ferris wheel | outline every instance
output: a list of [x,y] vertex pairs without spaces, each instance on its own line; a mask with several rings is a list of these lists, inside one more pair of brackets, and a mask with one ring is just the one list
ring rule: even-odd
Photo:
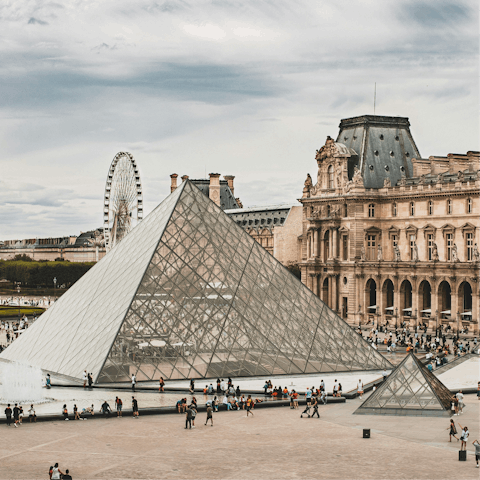
[[143,198],[139,171],[134,158],[129,152],[120,152],[115,155],[110,166],[107,178],[104,199],[104,228],[105,246],[107,252],[113,248],[143,217]]

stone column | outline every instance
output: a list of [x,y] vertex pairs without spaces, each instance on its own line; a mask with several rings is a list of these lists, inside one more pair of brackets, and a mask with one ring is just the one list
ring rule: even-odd
[[329,246],[328,255],[328,259],[332,259],[333,255],[333,236],[332,229],[329,229]]
[[419,296],[418,291],[417,280],[412,278],[412,316],[414,316],[416,312],[416,317],[414,321],[416,326],[418,323],[419,316],[421,315],[418,307],[419,305]]
[[333,254],[332,255],[334,259],[338,258],[338,243],[337,245],[338,239],[338,230],[335,228],[333,228],[332,231],[332,235],[333,251],[332,249]]
[[318,239],[318,229],[315,229],[313,232],[313,254],[314,258],[318,258],[319,254],[318,249],[319,244]]
[[338,311],[337,292],[337,278],[339,278],[335,275],[330,276],[331,286],[331,299],[332,299],[331,303],[331,307],[334,311]]
[[[431,319],[433,322],[437,321],[437,326],[441,325],[441,308],[438,301],[438,287],[436,279],[430,279],[431,291]],[[438,310],[438,319],[434,318]],[[431,324],[431,321],[427,323]]]
[[472,320],[478,322],[473,324],[474,328],[474,332],[478,335],[479,329],[479,297],[477,292],[477,288],[478,288],[476,283],[474,283],[472,289]]
[[310,257],[311,259],[311,239],[310,241],[311,232],[309,231],[308,230],[306,235],[307,251],[307,261]]
[[[458,299],[457,283],[456,281],[452,281],[451,288],[451,322],[454,322],[455,326],[456,329],[457,326],[457,310],[460,311]],[[462,318],[460,315],[460,318],[458,322],[459,327],[462,328]]]
[[318,275],[316,274],[314,274],[312,280],[313,285],[313,289],[312,290],[314,294],[318,296]]

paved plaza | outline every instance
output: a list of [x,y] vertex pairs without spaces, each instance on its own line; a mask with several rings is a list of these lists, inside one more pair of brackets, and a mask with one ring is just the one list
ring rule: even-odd
[[[73,478],[170,478],[174,479],[307,478],[341,479],[352,478],[387,479],[478,479],[480,472],[476,469],[471,441],[479,437],[479,402],[475,395],[467,395],[465,414],[452,418],[470,429],[469,453],[467,462],[458,462],[459,442],[448,443],[448,418],[381,417],[351,415],[363,400],[355,399],[343,404],[331,404],[320,408],[321,419],[300,418],[301,410],[292,410],[287,407],[256,409],[254,417],[246,417],[245,411],[219,412],[214,415],[214,427],[204,426],[205,413],[199,413],[194,430],[184,430],[184,415],[176,414],[141,417],[135,420],[128,415],[121,419],[114,418],[85,421],[65,421],[25,424],[20,428],[1,426],[0,479],[47,478],[49,466],[58,461],[62,470],[69,468]],[[362,428],[371,428],[371,439],[362,439]]]

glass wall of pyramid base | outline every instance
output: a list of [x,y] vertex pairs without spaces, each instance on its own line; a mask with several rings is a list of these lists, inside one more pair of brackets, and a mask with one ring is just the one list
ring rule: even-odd
[[357,409],[356,414],[410,415],[429,416],[448,416],[452,415],[451,404],[453,395],[447,387],[412,354],[409,354],[366,401]]
[[26,362],[54,372],[81,379],[84,369],[92,372],[95,383],[128,382],[134,373],[138,381],[200,378],[264,376],[378,370],[391,367],[388,361],[370,345],[196,187],[188,181],[182,184],[65,294],[26,332],[1,354],[0,358]]

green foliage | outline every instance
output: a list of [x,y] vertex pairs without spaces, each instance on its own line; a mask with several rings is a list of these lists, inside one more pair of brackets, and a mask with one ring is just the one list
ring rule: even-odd
[[56,278],[58,287],[64,284],[68,288],[86,273],[95,263],[93,262],[82,263],[72,262],[49,262],[25,261],[18,261],[12,260],[4,261],[0,260],[0,278],[4,278],[10,281],[31,287],[46,286],[54,286],[53,278]]
[[[35,315],[40,316],[45,310],[41,308],[29,307],[20,307],[20,316],[26,315],[29,316]],[[13,317],[18,316],[19,311],[18,307],[11,307],[7,308],[3,307],[0,307],[0,318],[9,317]]]
[[18,254],[14,256],[14,261],[33,261],[32,258],[25,254]]

